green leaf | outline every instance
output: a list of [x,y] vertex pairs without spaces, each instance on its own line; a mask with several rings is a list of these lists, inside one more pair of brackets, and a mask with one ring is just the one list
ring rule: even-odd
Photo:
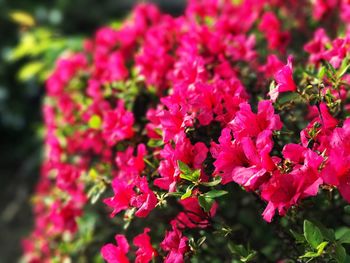
[[309,251],[310,252],[307,252],[303,255],[299,257],[301,258],[314,258],[319,256],[318,253]]
[[229,249],[232,254],[235,254],[239,256],[240,260],[240,262],[248,262],[254,259],[257,253],[258,252],[247,249],[242,245],[238,245],[231,243],[229,243],[228,246]]
[[96,115],[92,115],[89,120],[88,123],[89,127],[93,129],[100,129],[102,124],[102,121],[100,116]]
[[181,196],[181,200],[185,199],[191,196],[192,192],[192,188],[190,187],[188,187],[185,193]]
[[210,191],[204,194],[205,197],[208,198],[216,198],[227,194],[229,192],[222,190],[213,190],[211,191]]
[[198,199],[199,204],[203,209],[205,212],[209,212],[214,202],[214,199],[205,197],[203,196],[199,196]]
[[343,62],[340,69],[339,70],[337,75],[339,80],[345,73],[347,73],[348,70],[350,66],[349,62],[346,58],[344,61],[343,59]]
[[241,257],[240,260],[243,262],[248,262],[252,260],[256,257],[257,253],[256,251],[252,251],[250,254],[245,257]]
[[303,235],[292,230],[290,230],[291,233],[295,239],[297,243],[301,243],[305,242],[305,237]]
[[22,11],[11,11],[9,15],[12,21],[13,21],[23,26],[31,27],[35,25],[35,21],[32,15],[26,12]]
[[238,245],[231,243],[230,244],[229,242],[228,247],[231,253],[236,254],[242,257],[246,256],[248,253],[248,252],[243,245]]
[[339,242],[343,244],[343,243],[350,244],[350,229],[347,229],[339,239]]
[[192,174],[192,170],[188,165],[183,162],[179,160],[178,159],[178,164],[179,168],[182,173],[187,175]]
[[328,244],[328,242],[326,241],[322,242],[317,248],[317,254],[320,255],[322,254],[325,248]]
[[200,184],[208,187],[215,186],[221,183],[222,179],[222,177],[218,176],[216,177],[215,177],[213,181],[209,182],[201,182]]
[[91,204],[93,204],[97,202],[101,195],[105,192],[106,188],[106,186],[105,184],[101,182],[101,183],[94,185],[89,191],[87,195],[90,200]]
[[189,166],[181,161],[178,161],[178,165],[181,172],[180,177],[180,178],[193,182],[198,182],[200,175],[200,169],[196,170],[192,170]]
[[326,68],[323,66],[322,65],[320,69],[319,69],[317,77],[320,79],[324,79],[323,78],[326,72]]
[[44,65],[42,62],[36,61],[32,61],[34,62],[31,62],[22,67],[18,73],[18,77],[20,81],[26,81],[32,78],[33,78],[39,74],[44,67]]
[[336,240],[335,235],[335,234],[334,230],[330,228],[326,228],[324,225],[319,222],[314,222],[318,228],[319,228],[321,232],[323,237],[327,240],[333,242]]
[[348,214],[350,214],[350,205],[346,205],[344,208],[344,212]]
[[159,139],[150,139],[147,144],[147,146],[151,147],[152,148],[160,147],[164,145],[164,144],[163,140]]
[[344,247],[342,245],[338,244],[337,244],[335,248],[335,258],[338,263],[344,263],[346,258],[346,251]]
[[321,232],[319,228],[311,222],[307,220],[305,220],[304,223],[304,234],[305,238],[310,245],[314,248],[316,249],[320,244],[323,240],[323,237]]

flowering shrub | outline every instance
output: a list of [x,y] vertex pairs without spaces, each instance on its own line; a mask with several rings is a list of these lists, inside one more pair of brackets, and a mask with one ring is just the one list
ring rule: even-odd
[[92,39],[86,40],[82,52],[67,54],[57,61],[56,68],[47,81],[43,111],[45,126],[45,154],[40,179],[34,198],[35,229],[23,243],[25,262],[98,262],[158,262],[178,263],[185,262],[296,262],[314,260],[318,262],[349,262],[346,249],[350,240],[349,217],[346,202],[350,202],[350,111],[349,103],[350,2],[345,0],[287,1],[246,0],[242,1],[190,0],[183,16],[175,17],[160,13],[155,6],[143,4],[136,6],[130,17],[118,28],[101,27]]

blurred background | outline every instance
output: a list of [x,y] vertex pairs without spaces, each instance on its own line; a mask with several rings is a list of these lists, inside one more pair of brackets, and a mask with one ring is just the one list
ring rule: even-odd
[[[30,197],[33,191],[39,174],[40,160],[42,145],[40,134],[42,135],[41,102],[44,92],[44,80],[54,65],[54,61],[63,50],[68,49],[75,50],[80,48],[83,37],[90,37],[99,26],[117,22],[127,15],[131,8],[138,1],[126,0],[106,0],[102,1],[92,0],[0,0],[0,132],[0,263],[8,263],[17,262],[21,254],[20,240],[30,232],[33,222],[30,204]],[[162,11],[175,15],[181,14],[185,5],[185,0],[160,0],[156,1],[146,1],[156,3]]]

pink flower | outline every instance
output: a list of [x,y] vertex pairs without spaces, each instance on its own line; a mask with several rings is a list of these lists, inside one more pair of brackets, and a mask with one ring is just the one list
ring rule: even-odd
[[50,230],[50,233],[54,234],[61,233],[65,231],[67,231],[71,233],[73,233],[77,231],[77,225],[76,220],[82,213],[81,205],[77,204],[73,201],[68,202],[70,203],[64,204],[63,204],[59,201],[57,201],[50,207],[49,220],[52,225],[52,233]]
[[164,262],[167,263],[183,263],[184,261],[184,254],[188,251],[188,247],[187,243],[188,239],[182,235],[181,231],[173,224],[172,227],[172,231],[167,231],[164,239],[161,243],[160,245],[161,247],[164,251],[168,251],[168,254]]
[[105,140],[109,146],[112,146],[118,142],[122,140],[131,138],[135,134],[132,127],[134,123],[134,118],[131,112],[125,110],[123,101],[119,100],[118,102],[117,109],[108,111],[104,114],[103,118],[102,131],[103,129],[102,135]]
[[235,168],[239,166],[244,166],[248,164],[248,161],[240,145],[237,141],[232,139],[231,130],[227,128],[223,129],[221,135],[219,139],[219,144],[212,143],[211,148],[211,152],[212,156],[216,159],[214,162],[215,169],[215,173],[221,174],[222,178],[222,183],[226,184],[233,181],[232,173]]
[[133,244],[139,248],[136,252],[136,256],[135,263],[147,263],[151,261],[153,257],[155,257],[157,254],[156,250],[152,247],[151,240],[147,232],[151,232],[149,228],[145,228],[143,233],[136,236],[133,240]]
[[195,169],[201,168],[203,161],[206,159],[208,150],[204,143],[200,142],[192,145],[189,139],[183,133],[179,135],[178,139],[175,144],[174,147],[170,144],[166,144],[160,153],[161,161],[158,170],[161,177],[156,179],[154,182],[154,184],[162,189],[168,190],[171,192],[175,191],[177,181],[179,180],[180,170],[178,166],[177,161],[181,161],[185,163],[191,167]]
[[241,141],[237,140],[232,141],[232,137],[229,129],[224,129],[219,140],[220,145],[212,144],[211,152],[214,158],[216,159],[214,163],[215,169],[215,173],[222,175],[222,183],[226,184],[233,181],[243,186],[248,190],[255,190],[259,188],[259,186],[267,180],[266,173],[271,171],[276,167],[271,156],[270,158],[270,152],[272,149],[273,143],[271,138],[272,134],[268,129],[259,134],[254,142],[251,137],[242,137]]
[[111,244],[110,243],[103,246],[101,250],[101,254],[104,259],[109,263],[129,263],[129,261],[126,255],[128,253],[129,247],[127,240],[124,235],[116,235],[115,238],[117,245]]
[[133,190],[133,185],[128,183],[124,181],[119,178],[115,178],[112,182],[112,184],[113,190],[115,194],[113,197],[107,198],[103,200],[105,204],[112,208],[113,208],[113,210],[110,216],[113,217],[118,213],[123,210],[125,210],[129,208],[129,204],[131,199],[135,194]]
[[260,67],[259,70],[263,72],[264,73],[266,77],[271,77],[275,75],[283,66],[283,64],[276,55],[268,55],[266,64]]
[[313,5],[313,15],[316,20],[320,20],[325,16],[332,12],[332,9],[336,7],[338,5],[338,1],[336,0],[316,0]]
[[46,83],[46,87],[47,91],[50,96],[57,96],[61,95],[64,90],[69,82],[79,71],[85,68],[87,64],[87,60],[83,54],[79,53],[67,58],[62,58],[57,61],[55,70],[48,79]]
[[156,207],[158,200],[154,192],[149,189],[148,183],[145,177],[142,177],[139,181],[137,185],[137,186],[139,190],[139,194],[133,196],[130,201],[131,206],[138,208],[138,209],[135,214],[138,217],[145,217]]
[[266,40],[267,38],[268,44],[268,48],[272,50],[276,49],[282,52],[284,52],[288,43],[290,39],[290,35],[289,32],[282,32],[279,20],[273,12],[266,12],[263,16],[259,25],[259,30],[264,33]]
[[335,128],[332,134],[328,137],[329,143],[329,149],[327,149],[327,153],[328,157],[324,168],[322,171],[322,177],[326,183],[332,185],[337,186],[343,198],[350,202],[350,141],[349,142],[350,134],[350,119],[347,119],[344,123],[342,128]]
[[144,158],[147,152],[146,151],[146,146],[143,144],[139,144],[137,147],[137,152],[135,157],[134,154],[134,149],[133,147],[129,147],[123,152],[118,152],[115,161],[118,167],[118,177],[123,179],[124,180],[137,180],[137,179],[141,174],[144,171],[145,167]]
[[291,162],[293,166],[292,171],[287,173],[282,173],[277,170],[274,171],[270,180],[263,185],[261,191],[261,197],[268,202],[268,204],[263,214],[264,219],[270,223],[277,209],[280,215],[285,215],[288,209],[292,206],[297,204],[300,200],[317,194],[319,187],[323,182],[323,181],[318,170],[324,158],[312,151],[299,145],[289,144],[283,148],[283,156]]
[[275,75],[274,77],[277,84],[277,85],[274,89],[269,92],[269,95],[272,101],[275,102],[279,94],[280,93],[290,91],[294,91],[298,88],[297,87],[293,80],[292,57],[288,57],[288,60],[287,65],[283,66]]
[[234,134],[234,138],[239,140],[244,137],[256,137],[265,130],[281,130],[282,126],[279,115],[274,113],[274,109],[270,101],[264,100],[266,101],[260,101],[258,105],[258,111],[256,114],[252,112],[250,105],[247,103],[240,103],[240,110],[236,113],[236,117],[232,121],[229,127],[231,127]]
[[319,63],[319,62],[324,56],[324,52],[327,50],[326,47],[327,44],[330,44],[330,40],[326,34],[325,30],[322,28],[320,28],[316,30],[314,34],[314,38],[304,46],[304,50],[310,54],[310,56],[309,60],[313,63]]

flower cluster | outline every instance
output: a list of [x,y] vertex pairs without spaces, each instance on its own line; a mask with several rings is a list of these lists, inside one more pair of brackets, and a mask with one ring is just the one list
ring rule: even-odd
[[[93,214],[99,214],[96,224],[102,237],[95,240],[100,243],[102,257],[109,263],[134,261],[142,263],[160,260],[169,263],[181,263],[196,253],[194,242],[200,232],[211,231],[221,222],[215,219],[221,213],[220,202],[236,202],[229,197],[233,190],[232,185],[236,183],[264,204],[263,218],[268,222],[272,221],[276,212],[284,217],[292,207],[297,208],[305,198],[317,195],[321,189],[332,191],[337,189],[346,201],[350,202],[350,131],[348,88],[350,79],[348,67],[350,35],[346,33],[350,22],[350,1],[274,1],[248,0],[242,1],[190,0],[183,16],[175,17],[161,13],[155,6],[143,4],[136,6],[129,18],[118,28],[106,27],[99,29],[93,38],[86,41],[81,53],[68,53],[58,61],[55,69],[47,81],[43,112],[45,127],[45,155],[34,199],[35,229],[23,243],[26,262],[63,262],[68,257],[79,254],[79,248],[59,246],[68,242],[80,242],[86,218]],[[333,39],[326,34],[332,30],[327,23],[333,19],[332,14],[341,12],[338,18],[346,28],[337,28],[345,36]],[[320,28],[310,35],[307,22],[311,19],[320,24]],[[312,17],[299,11],[300,4],[313,11]],[[308,53],[308,61],[301,55],[304,51]],[[137,233],[130,231],[134,226]]]

